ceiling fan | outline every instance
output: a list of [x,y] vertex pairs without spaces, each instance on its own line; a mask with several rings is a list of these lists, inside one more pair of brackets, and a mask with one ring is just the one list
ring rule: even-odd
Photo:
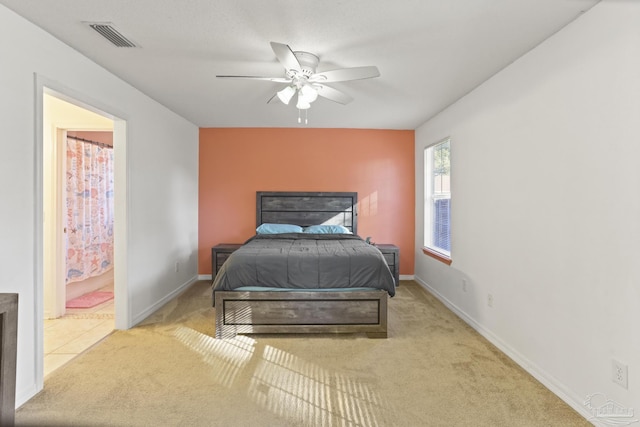
[[[381,76],[376,66],[366,66],[338,69],[317,73],[316,69],[319,62],[319,57],[309,52],[299,51],[292,51],[288,45],[271,41],[271,46],[278,60],[285,67],[285,77],[271,77],[228,75],[217,75],[218,78],[228,78],[261,80],[287,84],[286,86],[271,97],[267,103],[281,101],[287,105],[297,93],[296,109],[306,111],[319,96],[341,104],[347,104],[353,100],[352,96],[325,84],[330,83],[372,78]],[[298,122],[302,122],[299,114]]]

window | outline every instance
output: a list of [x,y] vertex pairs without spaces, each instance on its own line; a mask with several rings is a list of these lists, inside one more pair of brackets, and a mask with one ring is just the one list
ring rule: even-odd
[[450,207],[451,203],[450,180],[450,139],[448,138],[443,141],[426,148],[424,153],[425,175],[425,232],[424,239],[425,253],[450,264],[451,257],[450,248]]

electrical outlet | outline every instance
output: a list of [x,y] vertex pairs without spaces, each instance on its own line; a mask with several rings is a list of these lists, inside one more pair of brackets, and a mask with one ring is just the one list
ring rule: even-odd
[[467,280],[463,278],[462,281],[462,288],[463,292],[467,292]]
[[176,261],[175,266],[175,272],[179,272],[179,269],[180,265],[179,261]]
[[622,387],[626,389],[628,388],[628,366],[619,361],[612,359],[612,378],[613,382],[618,384]]
[[487,304],[489,307],[493,307],[493,301],[494,303],[493,296],[490,292],[488,295],[487,293]]

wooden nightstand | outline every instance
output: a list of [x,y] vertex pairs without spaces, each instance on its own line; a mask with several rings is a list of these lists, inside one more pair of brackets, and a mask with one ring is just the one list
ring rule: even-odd
[[242,246],[242,244],[228,243],[222,243],[212,247],[212,279],[214,279],[217,273],[228,257],[236,250]]
[[392,244],[374,244],[382,253],[393,275],[397,287],[399,284],[399,248]]

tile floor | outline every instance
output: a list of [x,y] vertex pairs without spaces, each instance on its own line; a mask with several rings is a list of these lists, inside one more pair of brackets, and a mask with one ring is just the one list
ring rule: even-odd
[[[44,379],[51,373],[68,362],[76,356],[92,346],[111,333],[114,329],[114,304],[113,299],[100,305],[87,309],[67,309],[65,316],[55,319],[46,319],[44,326]],[[112,288],[100,290],[114,290]]]

